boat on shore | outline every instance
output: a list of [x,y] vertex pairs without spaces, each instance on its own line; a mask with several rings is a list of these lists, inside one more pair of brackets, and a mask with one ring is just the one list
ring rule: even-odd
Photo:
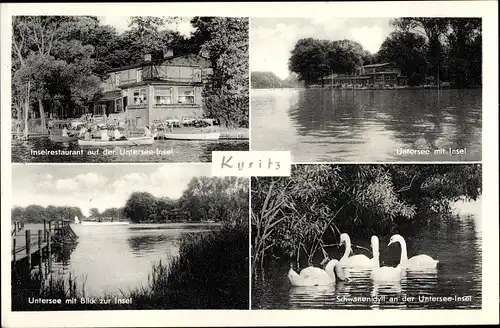
[[76,136],[71,136],[53,135],[52,133],[49,137],[52,142],[60,142],[64,143],[76,141],[79,138]]
[[145,145],[150,145],[154,143],[154,136],[144,136],[142,137],[131,137],[126,139],[114,140],[108,140],[96,139],[86,140],[78,139],[78,144],[81,146],[122,146]]
[[105,225],[128,225],[131,223],[127,221],[87,221],[81,221],[80,224],[83,225],[100,225],[98,226]]
[[220,136],[220,132],[208,132],[206,133],[166,133],[160,136],[158,136],[158,138],[175,140],[219,140]]

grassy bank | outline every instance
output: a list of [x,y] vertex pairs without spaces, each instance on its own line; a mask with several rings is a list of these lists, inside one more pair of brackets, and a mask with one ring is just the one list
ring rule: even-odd
[[[147,284],[135,290],[118,295],[86,295],[85,285],[74,278],[53,277],[43,284],[37,274],[31,274],[31,277],[20,277],[18,273],[13,272],[12,311],[75,310],[156,309],[248,309],[249,286],[248,265],[248,233],[246,228],[224,228],[204,234],[187,234],[182,241],[178,256],[168,263],[163,262],[154,263]],[[60,304],[30,304],[27,297],[60,300]],[[22,285],[18,284],[14,285],[14,281],[25,281]],[[90,304],[90,299],[96,300],[97,304]],[[80,300],[87,297],[85,303]]]

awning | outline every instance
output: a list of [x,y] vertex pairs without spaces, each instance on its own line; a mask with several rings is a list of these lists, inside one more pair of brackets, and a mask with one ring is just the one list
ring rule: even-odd
[[102,97],[97,100],[99,102],[113,101],[122,97],[121,90],[117,90],[113,91],[105,92]]

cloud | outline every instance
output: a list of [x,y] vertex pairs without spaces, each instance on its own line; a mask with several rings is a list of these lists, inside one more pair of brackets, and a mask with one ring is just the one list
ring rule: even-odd
[[78,190],[78,184],[75,180],[70,178],[71,179],[60,179],[56,181],[55,186],[57,190],[57,191],[66,192],[72,192]]
[[350,39],[358,42],[367,50],[373,53],[378,51],[382,43],[392,30],[389,18],[351,18],[347,19],[331,18],[323,16],[311,19],[298,19],[266,18],[252,19],[251,32],[251,71],[271,71],[281,78],[285,78],[289,75],[288,66],[288,61],[291,51],[299,39],[310,37],[320,39],[335,40]]
[[[101,212],[107,208],[123,206],[132,192],[149,192],[157,197],[168,197],[177,200],[182,194],[193,176],[211,176],[211,166],[202,164],[166,164],[157,166],[155,170],[149,166],[121,166],[119,170],[111,170],[107,167],[95,166],[62,166],[53,169],[50,174],[34,172],[36,179],[33,184],[33,176],[28,175],[21,169],[15,172],[15,177],[16,184],[13,188],[13,205],[26,206],[32,204],[37,204],[45,207],[49,205],[62,206],[77,206],[81,208],[84,215],[88,215],[90,208],[95,207]],[[39,167],[40,172],[45,168]]]

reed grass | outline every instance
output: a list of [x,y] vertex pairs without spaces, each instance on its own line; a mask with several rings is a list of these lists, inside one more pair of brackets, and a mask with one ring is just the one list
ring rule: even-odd
[[[13,281],[24,281],[22,288],[19,283],[12,291],[12,311],[71,310],[108,310],[131,309],[249,309],[248,230],[241,227],[226,227],[219,230],[185,235],[180,244],[179,255],[170,259],[153,263],[147,282],[142,286],[127,292],[122,291],[120,295],[109,295],[91,296],[96,299],[132,299],[132,304],[100,303],[96,304],[66,303],[66,300],[85,298],[86,293],[85,281],[80,282],[71,274],[66,278],[54,275],[45,280],[36,272],[27,277],[13,272]],[[47,304],[28,304],[27,297],[38,297],[46,299],[61,299],[61,305]]]

